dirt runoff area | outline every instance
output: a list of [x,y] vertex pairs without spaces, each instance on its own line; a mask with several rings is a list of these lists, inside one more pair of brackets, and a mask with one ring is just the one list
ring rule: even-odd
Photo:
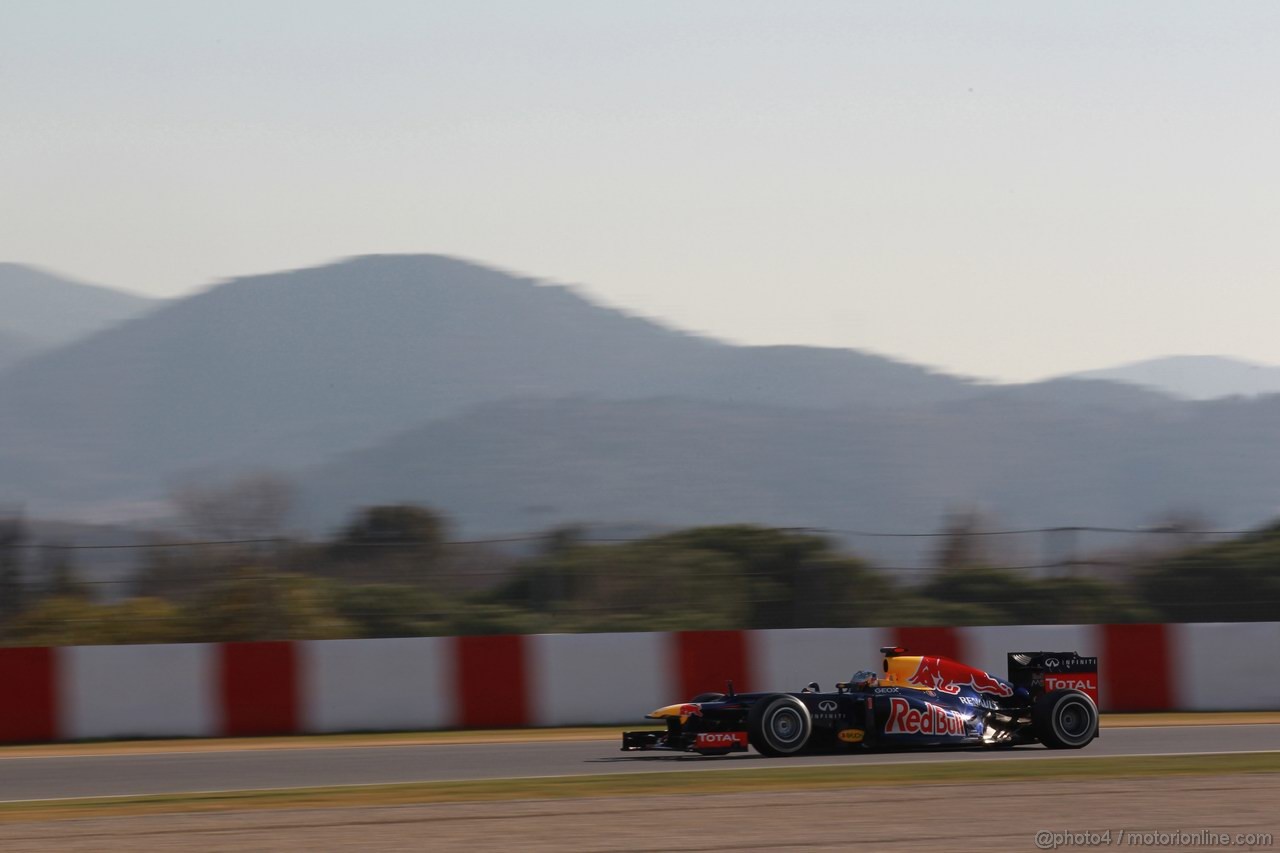
[[587,799],[536,800],[166,814],[25,821],[0,826],[0,848],[9,851],[335,851],[339,850],[600,851],[843,850],[855,846],[876,850],[962,851],[988,847],[1011,850],[1082,849],[1280,850],[1280,773],[1103,780],[992,782],[973,785],[933,784],[832,790]]

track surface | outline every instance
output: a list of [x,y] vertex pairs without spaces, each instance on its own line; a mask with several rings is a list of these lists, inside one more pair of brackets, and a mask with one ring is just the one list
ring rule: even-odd
[[997,751],[945,749],[925,752],[812,756],[790,759],[764,759],[753,753],[715,758],[669,753],[621,753],[613,743],[598,740],[550,743],[384,746],[119,755],[52,756],[0,758],[0,801],[368,784],[489,779],[515,777],[727,769],[759,769],[818,765],[907,763],[959,759],[981,761],[1113,755],[1147,755],[1280,750],[1280,724],[1105,729],[1102,737],[1082,751],[1050,751],[1037,746]]

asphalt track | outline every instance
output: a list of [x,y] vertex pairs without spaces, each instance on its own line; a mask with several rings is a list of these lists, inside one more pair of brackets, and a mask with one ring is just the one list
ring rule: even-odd
[[384,745],[131,754],[4,757],[0,752],[0,802],[49,799],[395,783],[640,772],[778,768],[804,766],[930,762],[963,758],[975,761],[1002,761],[1091,756],[1133,756],[1235,752],[1280,751],[1280,725],[1204,725],[1104,729],[1103,736],[1083,750],[1050,751],[1038,746],[1001,750],[950,749],[899,753],[811,756],[789,759],[766,759],[753,753],[711,758],[685,754],[620,752],[614,742],[602,740],[503,744]]

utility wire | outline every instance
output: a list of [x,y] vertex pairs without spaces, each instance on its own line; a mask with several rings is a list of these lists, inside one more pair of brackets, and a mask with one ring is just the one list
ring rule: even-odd
[[[366,541],[313,542],[285,537],[195,540],[164,542],[63,544],[59,543],[25,542],[20,547],[31,549],[66,550],[135,550],[210,547],[237,545],[273,545],[328,546],[343,549],[394,547],[402,548],[421,547],[489,545],[547,541],[554,533],[546,532],[500,537],[448,540],[438,543],[420,543],[403,540]],[[787,533],[832,534],[872,538],[964,538],[1062,533],[1090,533],[1146,535],[1217,536],[1243,536],[1258,530],[1186,530],[1163,527],[1147,528],[1132,528],[1089,526],[1061,526],[1053,527],[980,531],[895,532],[815,527],[783,527],[766,529]],[[594,538],[586,535],[576,540],[577,544],[614,544],[640,542],[688,532],[683,530],[633,537],[608,537]]]

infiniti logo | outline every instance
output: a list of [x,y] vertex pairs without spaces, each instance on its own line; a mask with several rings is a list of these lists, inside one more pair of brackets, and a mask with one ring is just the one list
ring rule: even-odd
[[1056,658],[1045,658],[1044,665],[1049,668],[1056,668],[1060,666],[1060,661]]
[[837,710],[838,706],[837,702],[832,700],[824,700],[819,702],[817,706],[818,710],[829,712]]

